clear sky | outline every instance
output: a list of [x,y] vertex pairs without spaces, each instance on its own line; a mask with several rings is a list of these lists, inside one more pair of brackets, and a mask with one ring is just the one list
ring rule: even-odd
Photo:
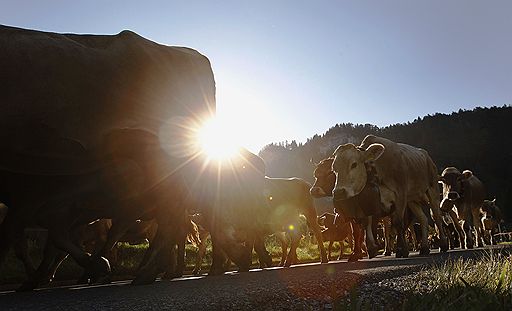
[[246,137],[246,146],[255,151],[270,142],[289,140],[304,141],[315,134],[321,134],[336,123],[370,123],[381,126],[413,120],[418,116],[440,112],[444,113],[481,106],[499,106],[512,104],[512,1],[435,0],[425,1],[300,1],[195,1],[134,1],[120,0],[82,1],[0,0],[0,24],[57,32],[112,34],[128,29],[159,43],[192,47],[209,57],[216,77],[218,114],[230,117],[238,132]]

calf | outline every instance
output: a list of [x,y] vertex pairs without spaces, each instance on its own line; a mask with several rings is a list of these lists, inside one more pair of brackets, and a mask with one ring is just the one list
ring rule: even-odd
[[332,260],[331,251],[332,253],[332,246],[335,241],[338,241],[340,244],[340,254],[336,260],[340,260],[343,254],[343,241],[351,239],[352,231],[352,227],[350,222],[346,221],[338,214],[333,214],[327,212],[318,217],[319,224],[324,226],[326,228],[322,232],[322,236],[324,241],[329,241],[329,245],[327,251],[329,261]]
[[496,245],[497,241],[495,235],[501,232],[500,228],[500,224],[504,222],[502,213],[498,206],[495,203],[496,199],[492,200],[493,201],[488,200],[484,200],[482,206],[481,211],[483,215],[482,219],[484,239],[485,239],[487,244],[491,244]]

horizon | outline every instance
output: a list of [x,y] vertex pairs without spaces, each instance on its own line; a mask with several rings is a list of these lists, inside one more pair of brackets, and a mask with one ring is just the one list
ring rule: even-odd
[[497,0],[491,4],[474,1],[435,1],[411,4],[405,1],[341,3],[330,1],[320,4],[296,1],[243,3],[229,1],[222,4],[199,1],[185,4],[173,1],[149,1],[144,4],[120,1],[88,1],[71,5],[58,1],[43,4],[39,1],[24,0],[3,2],[0,17],[3,25],[62,33],[115,34],[127,29],[160,44],[194,48],[209,58],[215,75],[217,94],[217,114],[244,139],[245,147],[254,152],[273,142],[292,141],[303,142],[339,123],[372,124],[381,127],[408,122],[428,114],[449,113],[463,109],[508,105],[512,104],[512,60],[512,42],[507,39],[512,31],[511,2]]

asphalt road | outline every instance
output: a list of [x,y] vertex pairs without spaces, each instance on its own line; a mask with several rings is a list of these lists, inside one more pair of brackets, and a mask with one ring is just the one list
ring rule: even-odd
[[[350,289],[368,279],[377,281],[393,276],[413,273],[429,264],[442,262],[450,258],[477,258],[492,248],[483,249],[467,250],[453,250],[443,254],[433,251],[429,257],[419,257],[417,253],[412,253],[409,258],[401,259],[380,256],[370,260],[366,259],[356,263],[348,263],[344,261],[336,261],[325,264],[316,263],[297,265],[290,268],[277,267],[263,270],[255,269],[245,273],[230,272],[222,276],[209,277],[203,276],[188,276],[170,281],[158,281],[151,285],[139,286],[131,286],[128,281],[114,282],[106,285],[90,286],[68,286],[42,289],[26,293],[18,293],[11,291],[0,292],[0,310],[146,310],[150,309],[189,310],[258,310],[291,309],[295,310],[330,309],[332,300],[345,295]],[[506,246],[505,250],[510,251],[512,247]]]

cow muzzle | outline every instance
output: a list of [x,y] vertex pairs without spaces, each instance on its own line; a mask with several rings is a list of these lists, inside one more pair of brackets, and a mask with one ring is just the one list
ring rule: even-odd
[[321,187],[313,187],[310,189],[310,193],[313,197],[318,198],[328,196],[325,192]]
[[460,198],[460,194],[459,196],[458,192],[452,191],[448,193],[447,197],[450,201],[454,201]]
[[333,200],[336,201],[340,201],[348,199],[348,193],[346,189],[344,188],[339,188],[341,189],[337,189],[333,190]]

